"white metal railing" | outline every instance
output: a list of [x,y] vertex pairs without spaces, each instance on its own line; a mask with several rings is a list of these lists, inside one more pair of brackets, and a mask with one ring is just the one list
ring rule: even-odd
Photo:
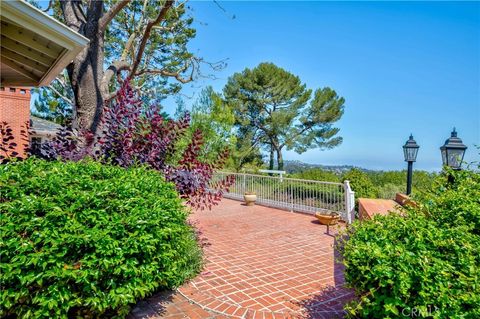
[[345,182],[344,180],[345,192],[345,213],[346,221],[351,224],[354,220],[355,216],[355,194],[353,190],[351,188],[350,184],[348,180],[346,180]]
[[347,180],[343,183],[318,181],[263,175],[250,174],[244,173],[216,172],[213,179],[213,183],[231,175],[235,176],[235,182],[224,195],[224,197],[243,201],[243,197],[246,192],[254,192],[257,196],[257,203],[268,206],[295,211],[309,213],[314,213],[318,211],[339,213],[346,222],[351,223],[354,217],[354,193],[351,189]]

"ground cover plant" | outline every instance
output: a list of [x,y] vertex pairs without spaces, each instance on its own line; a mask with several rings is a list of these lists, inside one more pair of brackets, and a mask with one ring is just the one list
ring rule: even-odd
[[201,254],[192,229],[186,222],[187,212],[172,183],[167,182],[159,172],[143,167],[122,167],[103,164],[90,160],[75,162],[46,161],[32,158],[22,161],[15,161],[0,166],[0,205],[1,255],[0,270],[1,276],[0,317],[13,318],[75,318],[124,317],[129,311],[130,305],[159,289],[176,287],[198,272],[201,262]]
[[[386,318],[407,317],[430,318],[480,318],[480,174],[476,171],[466,170],[458,172],[450,172],[438,177],[432,189],[416,198],[418,206],[409,208],[402,214],[391,214],[387,216],[376,216],[373,220],[354,223],[340,243],[345,269],[345,277],[348,284],[354,288],[358,295],[358,299],[346,307],[350,318]],[[451,174],[455,177],[453,182],[445,176]]]

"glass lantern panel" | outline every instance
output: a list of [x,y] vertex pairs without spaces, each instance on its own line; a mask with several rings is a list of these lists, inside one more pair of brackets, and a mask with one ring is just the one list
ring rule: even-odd
[[415,161],[417,156],[418,150],[418,148],[412,148],[411,151],[411,157],[412,161]]
[[463,150],[459,149],[449,149],[448,152],[448,165],[453,168],[460,168],[462,160]]
[[442,161],[443,165],[448,165],[447,160],[446,151],[445,149],[441,149]]
[[417,156],[418,148],[404,148],[404,153],[406,162],[407,161],[415,161]]

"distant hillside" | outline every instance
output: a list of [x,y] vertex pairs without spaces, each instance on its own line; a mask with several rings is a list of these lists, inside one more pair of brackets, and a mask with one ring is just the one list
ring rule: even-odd
[[[298,160],[285,160],[284,163],[284,170],[288,173],[296,173],[304,171],[310,169],[314,168],[318,168],[340,174],[344,172],[348,171],[356,166],[348,165],[331,165],[311,164],[302,162]],[[366,169],[360,168],[360,170],[367,171]]]

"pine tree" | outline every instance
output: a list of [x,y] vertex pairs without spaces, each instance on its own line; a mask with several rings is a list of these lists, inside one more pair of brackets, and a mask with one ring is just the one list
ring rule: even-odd
[[272,63],[262,63],[254,68],[245,70],[230,77],[224,89],[224,95],[227,102],[233,107],[236,119],[236,125],[244,132],[248,132],[253,139],[259,141],[270,154],[270,169],[274,169],[274,154],[277,160],[277,169],[283,170],[283,149],[292,150],[300,154],[312,148],[330,149],[342,143],[342,138],[337,135],[340,130],[332,125],[342,117],[344,110],[344,98],[338,96],[335,91],[328,87],[316,89],[312,97],[312,91],[301,82],[300,78]]

